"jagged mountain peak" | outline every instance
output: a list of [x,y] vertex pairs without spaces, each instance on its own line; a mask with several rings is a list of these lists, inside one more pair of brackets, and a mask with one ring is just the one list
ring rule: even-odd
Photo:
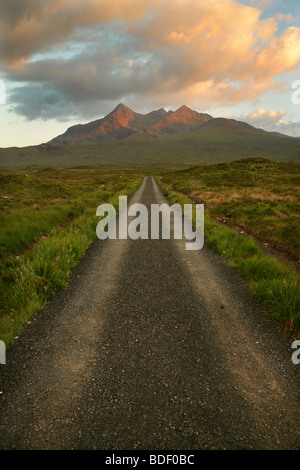
[[260,133],[265,132],[254,128],[244,123],[224,118],[214,118],[208,114],[196,112],[184,104],[175,111],[167,111],[163,108],[151,111],[145,114],[137,113],[122,103],[119,103],[108,115],[101,119],[82,125],[73,126],[67,130],[64,134],[53,139],[50,143],[65,144],[63,145],[82,143],[86,144],[110,141],[115,140],[121,140],[136,134],[156,136],[171,134],[181,134],[197,130],[203,132],[207,129],[219,129],[220,127],[226,132],[230,132],[233,128],[239,131]]

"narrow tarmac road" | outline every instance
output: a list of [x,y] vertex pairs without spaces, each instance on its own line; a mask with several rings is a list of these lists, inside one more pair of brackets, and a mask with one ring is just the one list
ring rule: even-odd
[[[185,251],[185,240],[98,240],[89,249],[72,274],[69,289],[58,294],[35,319],[9,352],[6,366],[0,366],[0,449],[106,449],[110,450],[133,449],[163,450],[220,449],[300,449],[300,366],[292,365],[291,339],[283,337],[274,320],[266,315],[260,303],[253,298],[248,288],[226,262],[205,247],[199,251]],[[147,204],[167,202],[154,179],[146,178],[129,202]]]

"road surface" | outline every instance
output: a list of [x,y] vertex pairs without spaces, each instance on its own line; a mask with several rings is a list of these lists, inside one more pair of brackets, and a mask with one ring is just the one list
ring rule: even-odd
[[[33,320],[31,326],[20,337],[8,353],[7,365],[0,365],[0,449],[102,449],[117,450],[140,449],[156,450],[171,449],[300,449],[300,378],[300,367],[292,363],[291,338],[284,337],[274,320],[265,313],[261,304],[255,300],[245,284],[224,260],[205,247],[199,251],[185,251],[185,240],[96,240],[73,272],[68,289],[57,294]],[[166,202],[155,180],[147,177],[129,202],[146,204]]]

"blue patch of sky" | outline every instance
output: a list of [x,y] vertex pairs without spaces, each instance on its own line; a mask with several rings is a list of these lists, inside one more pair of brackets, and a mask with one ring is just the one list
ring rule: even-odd
[[262,7],[262,2],[257,1],[255,3],[250,0],[239,0],[239,4],[240,3],[250,6],[256,7],[262,11],[260,18],[262,19],[266,19],[276,15],[276,14],[281,13],[285,15],[291,14],[293,16],[293,20],[290,22],[283,21],[279,21],[278,26],[277,35],[281,35],[284,30],[289,26],[295,26],[300,27],[300,0],[290,0],[286,1],[280,0],[274,0],[272,1],[264,7]]
[[105,44],[123,44],[130,39],[123,30],[121,21],[107,25],[101,25],[91,28],[77,28],[74,32],[71,39],[67,41],[63,41],[57,46],[52,46],[47,51],[38,53],[31,56],[28,62],[32,63],[40,61],[57,59],[64,60],[71,60],[86,53],[90,54],[101,45],[105,46]]
[[33,55],[28,61],[30,63],[47,60],[60,59],[70,60],[71,59],[78,55],[81,55],[84,51],[87,45],[83,43],[68,43],[61,46],[62,47],[53,48],[49,51],[42,53],[38,53]]

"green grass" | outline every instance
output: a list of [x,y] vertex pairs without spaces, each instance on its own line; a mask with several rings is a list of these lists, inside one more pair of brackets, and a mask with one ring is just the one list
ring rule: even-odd
[[220,222],[235,226],[249,234],[275,246],[280,246],[296,260],[300,258],[300,202],[300,165],[296,163],[282,163],[274,162],[264,159],[256,158],[215,165],[193,167],[189,169],[180,171],[168,171],[163,173],[165,181],[178,191],[182,192],[194,201],[204,203],[211,216]]
[[[9,176],[5,192],[11,199],[4,199],[8,204],[2,211],[2,219],[5,223],[0,235],[0,243],[2,248],[0,261],[1,275],[1,295],[0,338],[9,346],[13,343],[15,336],[20,333],[32,315],[42,309],[48,299],[57,291],[66,287],[70,273],[91,243],[96,239],[96,226],[99,220],[95,215],[97,206],[105,201],[118,206],[118,196],[131,194],[141,183],[142,175],[131,175],[126,173],[105,175],[103,171],[79,170],[75,171],[57,171],[45,178],[44,172],[25,177],[19,175],[0,175],[5,179]],[[52,207],[53,199],[57,200],[58,194],[60,201]],[[38,207],[32,210],[32,204]],[[9,204],[12,199],[14,204]]]
[[[145,176],[161,174],[161,167],[154,165],[147,167],[100,167],[90,168],[83,165],[76,168],[33,168],[29,170],[16,172],[1,172],[0,177],[1,186],[0,201],[0,267],[1,271],[0,292],[0,339],[11,345],[32,315],[39,311],[55,292],[66,287],[70,273],[88,247],[96,238],[95,230],[98,220],[95,216],[97,206],[104,202],[118,203],[118,194],[126,195],[135,190]],[[299,285],[299,276],[281,263],[264,255],[251,237],[241,236],[233,229],[218,224],[215,220],[226,218],[249,232],[286,245],[293,253],[297,253],[299,240],[298,198],[299,184],[299,165],[291,163],[277,163],[260,159],[250,159],[235,162],[177,170],[175,165],[162,173],[166,182],[163,186],[172,202],[187,203],[191,200],[204,202],[206,207],[205,220],[206,243],[226,259],[248,282],[256,296],[262,299],[283,327],[297,335],[300,330]]]
[[[292,333],[294,337],[300,338],[300,290],[299,275],[284,264],[274,258],[266,256],[258,247],[251,236],[240,236],[237,231],[226,226],[221,226],[210,216],[208,211],[205,211],[205,244],[227,260],[230,266],[236,269],[240,274],[248,283],[255,296],[264,302],[269,312],[276,318],[283,329]],[[164,192],[172,203],[186,204],[192,201],[184,194],[173,189],[167,184],[158,180]],[[186,185],[184,179],[180,179],[182,185]]]

